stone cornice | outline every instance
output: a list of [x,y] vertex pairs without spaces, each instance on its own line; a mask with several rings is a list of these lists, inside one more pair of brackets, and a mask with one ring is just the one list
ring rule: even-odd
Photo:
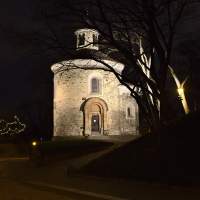
[[[72,60],[69,60],[60,62],[55,64],[51,66],[51,70],[55,73],[59,73],[60,71],[74,69],[89,69],[93,70],[98,69],[102,69],[109,70],[109,68],[105,65],[108,65],[116,71],[116,72],[121,73],[124,68],[124,64],[118,62],[106,60],[100,60],[99,62],[92,59],[76,59]],[[103,64],[104,63],[106,64]]]

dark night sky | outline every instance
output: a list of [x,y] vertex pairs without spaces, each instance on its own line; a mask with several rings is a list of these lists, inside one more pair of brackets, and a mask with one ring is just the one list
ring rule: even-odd
[[[1,95],[0,104],[0,112],[4,108],[8,108],[13,106],[16,107],[20,106],[21,104],[29,98],[29,92],[25,86],[31,84],[28,79],[31,71],[30,68],[30,63],[22,58],[24,56],[19,53],[17,56],[16,52],[20,52],[20,47],[6,39],[4,37],[1,33],[0,36],[0,91]],[[31,3],[34,3],[34,0],[0,0],[0,24],[4,25],[9,24],[19,25],[25,28],[30,25],[26,15],[30,13],[31,11],[30,7]],[[187,23],[193,26],[189,27],[185,26],[187,31],[193,30],[197,28],[200,34],[200,28],[199,21],[191,21]]]
[[[11,107],[16,107],[20,106],[22,102],[28,99],[28,94],[27,89],[24,85],[30,84],[26,78],[30,72],[27,61],[23,60],[23,55],[18,54],[20,51],[20,47],[19,47],[1,34],[0,35],[0,91],[1,95],[0,104],[0,110]],[[13,25],[25,27],[27,26],[28,22],[26,15],[30,10],[30,5],[31,1],[23,0],[0,0],[0,24],[5,25]]]

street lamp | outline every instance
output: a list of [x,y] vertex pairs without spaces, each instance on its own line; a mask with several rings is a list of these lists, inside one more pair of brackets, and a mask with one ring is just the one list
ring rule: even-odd
[[181,98],[183,93],[183,88],[181,87],[179,88],[178,89],[178,93]]
[[182,96],[183,98],[183,88],[179,87],[181,88],[178,88],[178,94],[179,94],[178,98],[182,101],[183,100]]
[[184,88],[180,87],[178,89],[178,94],[179,94],[178,98],[180,99],[180,115],[181,117],[181,112],[182,106],[181,108],[181,103],[183,99],[182,96],[183,98],[183,89]]

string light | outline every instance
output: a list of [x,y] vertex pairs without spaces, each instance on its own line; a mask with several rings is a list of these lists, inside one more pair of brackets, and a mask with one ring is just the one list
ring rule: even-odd
[[10,123],[9,123],[2,119],[1,121],[0,119],[0,123],[6,123],[5,129],[4,127],[1,131],[0,129],[0,135],[4,135],[7,134],[11,135],[19,133],[25,130],[26,127],[25,124],[20,123],[20,122],[17,116],[14,116],[15,120],[14,122]]

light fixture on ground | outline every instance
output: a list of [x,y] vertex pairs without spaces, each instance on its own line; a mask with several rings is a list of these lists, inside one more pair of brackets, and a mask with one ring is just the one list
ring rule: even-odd
[[36,142],[32,142],[32,145],[35,146],[36,146],[37,143]]

